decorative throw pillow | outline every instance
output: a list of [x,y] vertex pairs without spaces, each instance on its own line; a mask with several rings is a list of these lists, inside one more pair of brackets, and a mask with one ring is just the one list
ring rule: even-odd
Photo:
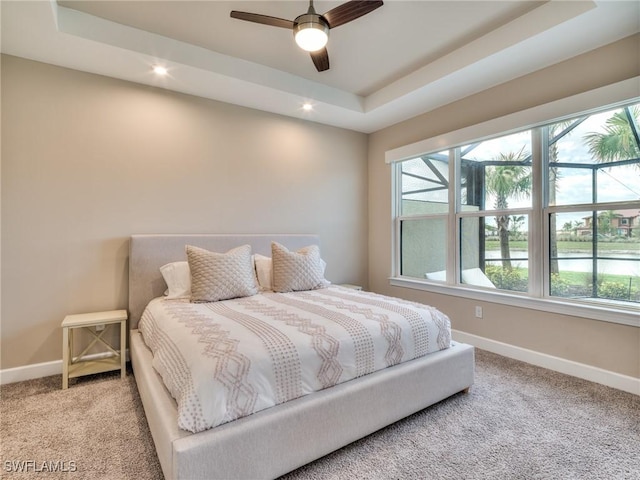
[[225,253],[218,253],[187,245],[186,250],[189,266],[191,273],[191,302],[211,302],[233,298],[244,297],[257,294],[257,289],[251,256],[251,247],[246,245],[232,249]]
[[258,254],[254,254],[254,260],[256,275],[259,286],[261,290],[266,291],[272,291],[272,259],[268,257]]
[[272,274],[272,287],[275,292],[285,292],[309,290],[324,288],[330,284],[324,277],[325,264],[320,257],[320,251],[317,245],[308,246],[293,252],[277,242],[272,242],[272,261],[273,265]]
[[165,294],[167,299],[191,298],[191,279],[189,266],[187,261],[180,261],[166,264],[159,268],[168,288]]

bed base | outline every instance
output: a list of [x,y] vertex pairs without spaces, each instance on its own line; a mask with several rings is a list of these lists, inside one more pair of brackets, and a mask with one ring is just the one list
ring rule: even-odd
[[474,379],[474,350],[472,346],[456,343],[450,348],[297,399],[200,433],[192,434],[178,428],[176,404],[151,365],[151,353],[144,343],[138,330],[132,330],[130,341],[131,359],[135,377],[161,465],[166,479],[265,479],[278,477],[461,391],[468,390]]
[[254,253],[270,255],[272,239],[292,249],[320,242],[316,235],[179,235],[135,235],[131,236],[129,266],[129,316],[131,364],[165,479],[251,479],[274,478],[295,469],[471,386],[474,378],[474,349],[469,345],[455,344],[450,348],[311,394],[203,432],[194,434],[178,429],[176,404],[152,366],[152,354],[143,341],[137,325],[144,308],[150,300],[161,295],[166,287],[158,268],[167,262],[186,259],[184,251],[186,244],[221,252],[242,244],[250,244]]

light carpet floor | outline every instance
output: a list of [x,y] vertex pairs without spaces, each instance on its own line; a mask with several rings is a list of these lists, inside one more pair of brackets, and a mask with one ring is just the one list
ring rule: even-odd
[[[396,479],[640,479],[640,397],[476,349],[476,381],[469,394],[459,394],[284,476],[281,480]],[[60,375],[1,386],[0,478],[137,479],[163,479],[132,374],[122,382],[115,373],[82,378],[72,382],[68,390],[62,392]],[[11,465],[31,460],[38,466],[45,462],[75,462],[76,472],[13,472]]]

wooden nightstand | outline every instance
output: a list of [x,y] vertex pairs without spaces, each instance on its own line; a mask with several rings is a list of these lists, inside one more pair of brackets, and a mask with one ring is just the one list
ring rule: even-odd
[[[62,323],[63,333],[63,369],[62,388],[67,390],[69,378],[75,378],[80,376],[121,369],[121,379],[126,377],[126,360],[125,356],[126,340],[126,330],[127,310],[122,310],[89,313],[85,314],[69,315],[65,317]],[[88,346],[77,356],[73,357],[73,345],[74,329],[84,328],[94,337]],[[98,342],[105,346],[112,354],[103,358],[93,359],[85,359],[87,352]],[[118,350],[103,338],[104,333],[112,326],[120,326],[120,344]]]

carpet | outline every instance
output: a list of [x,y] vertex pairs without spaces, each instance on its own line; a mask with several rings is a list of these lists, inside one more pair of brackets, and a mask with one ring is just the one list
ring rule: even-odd
[[[640,479],[640,397],[476,349],[476,381],[469,394],[458,394],[286,475],[280,480],[405,479]],[[137,479],[163,479],[132,373],[121,381],[115,372],[75,379],[68,390],[61,390],[61,375],[1,386],[0,478]],[[14,471],[21,465],[30,471]]]

